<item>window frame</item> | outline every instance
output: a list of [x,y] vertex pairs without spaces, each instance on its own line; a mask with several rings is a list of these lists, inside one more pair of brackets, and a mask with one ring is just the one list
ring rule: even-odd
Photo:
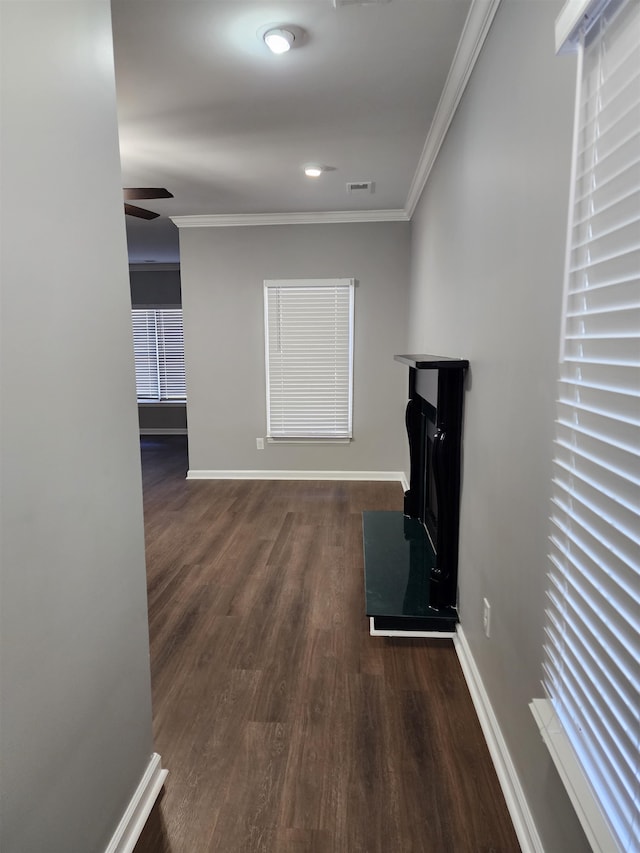
[[[310,444],[319,443],[349,443],[353,437],[353,384],[354,362],[355,308],[355,280],[351,278],[319,279],[308,279],[271,279],[263,281],[264,309],[264,334],[266,409],[266,437],[268,443]],[[281,292],[291,291],[310,292],[320,289],[333,289],[334,295],[339,292],[348,297],[346,312],[341,311],[340,316],[347,325],[347,345],[342,352],[342,358],[346,358],[347,365],[346,400],[342,401],[347,405],[334,408],[334,419],[337,412],[341,412],[343,421],[346,415],[346,428],[331,430],[328,426],[302,429],[292,428],[289,432],[284,428],[279,429],[273,426],[276,419],[276,407],[273,401],[272,386],[273,376],[277,371],[271,356],[270,343],[270,318],[269,295],[277,290]],[[295,412],[299,405],[291,404],[289,417],[290,421],[299,420]],[[280,406],[280,420],[286,420],[287,415],[284,411],[286,404]],[[331,346],[336,347],[335,337]]]
[[[187,400],[186,389],[186,374],[184,354],[184,338],[183,315],[181,306],[147,306],[132,306],[131,311],[132,330],[134,346],[134,363],[136,382],[136,398],[139,406],[185,405]],[[147,327],[152,321],[154,336],[154,343],[150,350],[147,360],[150,366],[148,373],[155,373],[157,395],[141,394],[138,387],[142,382],[140,360],[136,348],[136,317],[141,315],[145,318]],[[169,321],[175,322],[177,316],[179,329],[178,333],[179,365],[167,368],[175,358],[173,351],[176,345],[176,335],[168,330],[165,335],[165,324]],[[172,384],[184,387],[184,394],[162,394]]]
[[[604,115],[619,94],[632,90],[628,82],[639,80],[637,66],[631,62],[628,76],[618,75],[634,52],[626,47],[629,19],[620,16],[636,14],[635,23],[640,22],[640,10],[624,0],[569,0],[558,19],[555,32],[559,53],[578,50],[577,89],[559,376],[557,435],[554,444],[555,473],[551,509],[551,544],[543,685],[548,699],[534,699],[530,707],[591,846],[596,851],[638,851],[640,784],[640,674],[630,675],[629,660],[640,659],[638,620],[629,602],[639,597],[640,563],[636,554],[640,490],[637,473],[640,449],[631,436],[637,415],[630,400],[640,400],[640,362],[629,355],[640,342],[640,332],[633,322],[633,311],[640,307],[638,274],[631,259],[640,247],[640,237],[628,227],[640,228],[639,209],[630,209],[627,193],[638,194],[640,158],[635,148],[620,156],[631,137],[618,129],[633,110],[640,111],[640,97],[636,94],[613,119]],[[613,151],[621,158],[612,177],[599,174]],[[630,189],[613,192],[610,188],[628,168]],[[628,484],[613,482],[624,470]],[[597,220],[606,210],[606,228]],[[630,498],[635,484],[636,503]],[[616,59],[612,68],[603,63]],[[595,62],[592,49],[600,51]]]

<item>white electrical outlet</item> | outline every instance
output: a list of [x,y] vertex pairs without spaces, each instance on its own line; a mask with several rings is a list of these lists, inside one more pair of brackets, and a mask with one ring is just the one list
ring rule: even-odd
[[490,637],[491,623],[491,606],[488,600],[485,597],[483,600],[483,626],[486,637]]
[[262,437],[257,437],[256,440],[256,446],[257,450],[264,450],[264,438]]

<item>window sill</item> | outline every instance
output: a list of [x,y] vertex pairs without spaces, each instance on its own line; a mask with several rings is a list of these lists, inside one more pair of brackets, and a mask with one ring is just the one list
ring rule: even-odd
[[301,444],[305,445],[314,444],[351,444],[352,438],[313,437],[306,438],[284,437],[271,437],[267,436],[266,440],[268,444]]
[[590,784],[579,763],[569,739],[549,699],[533,699],[529,706],[538,726],[543,739],[591,846],[596,853],[607,853],[619,849],[607,822],[593,793]]
[[183,408],[186,407],[186,400],[138,400],[137,403],[139,407],[149,408],[156,407],[174,406]]

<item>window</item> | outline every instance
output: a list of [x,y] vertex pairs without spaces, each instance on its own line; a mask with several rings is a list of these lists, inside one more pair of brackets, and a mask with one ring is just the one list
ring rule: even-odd
[[186,401],[186,391],[182,315],[182,309],[132,309],[132,316],[137,396],[139,401]]
[[559,378],[554,465],[550,567],[543,684],[550,700],[535,700],[532,708],[594,850],[640,852],[640,399],[640,39],[640,4],[615,0],[599,7],[595,17],[583,16],[583,31],[580,36],[578,104],[574,157],[574,179]]
[[352,385],[354,298],[354,283],[352,279],[264,281],[267,406],[267,436],[272,439],[348,439],[352,437]]

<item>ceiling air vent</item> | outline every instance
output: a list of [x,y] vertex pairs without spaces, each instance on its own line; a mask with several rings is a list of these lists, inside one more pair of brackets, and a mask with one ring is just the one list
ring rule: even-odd
[[375,193],[375,183],[371,181],[365,182],[347,182],[346,186],[347,192],[351,194],[358,193]]

